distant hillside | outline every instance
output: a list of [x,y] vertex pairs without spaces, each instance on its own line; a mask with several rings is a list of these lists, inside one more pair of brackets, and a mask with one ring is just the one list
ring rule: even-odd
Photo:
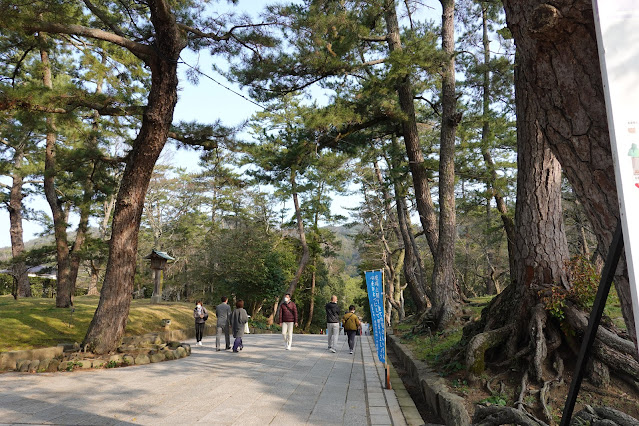
[[342,246],[340,251],[338,253],[337,258],[343,261],[346,266],[346,272],[351,276],[358,276],[358,268],[360,261],[360,255],[354,242],[354,238],[361,228],[360,226],[351,227],[337,226],[329,226],[325,228],[335,233]]
[[[55,245],[55,240],[53,235],[47,235],[45,236],[36,238],[25,242],[25,249],[30,250],[41,247],[47,245]],[[10,260],[11,256],[11,246],[0,248],[0,262],[4,262]],[[69,241],[75,241],[76,232],[69,232],[68,237]],[[98,230],[94,228],[90,228],[88,232],[92,235],[97,235]]]

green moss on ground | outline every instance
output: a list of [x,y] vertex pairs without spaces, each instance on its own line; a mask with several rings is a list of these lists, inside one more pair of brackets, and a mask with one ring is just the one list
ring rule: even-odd
[[[0,296],[0,352],[54,346],[60,343],[82,342],[98,304],[99,296],[79,296],[74,298],[74,311],[72,315],[70,308],[55,308],[55,299],[45,298],[26,298],[15,301],[12,296]],[[174,302],[151,305],[149,299],[133,299],[125,335],[139,335],[151,332],[164,331],[161,319],[171,319],[170,329],[176,330],[193,327],[193,303]],[[214,320],[214,314],[210,320]]]

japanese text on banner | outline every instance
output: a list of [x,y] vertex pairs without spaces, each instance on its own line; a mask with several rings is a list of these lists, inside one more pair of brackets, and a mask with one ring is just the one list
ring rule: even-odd
[[368,271],[370,272],[365,272],[372,322],[374,334],[374,340],[380,362],[385,363],[385,350],[386,342],[384,318],[384,301],[382,275],[382,271]]

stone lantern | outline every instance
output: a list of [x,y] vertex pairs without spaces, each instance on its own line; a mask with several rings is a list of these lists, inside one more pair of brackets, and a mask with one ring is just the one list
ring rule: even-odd
[[164,252],[153,249],[151,253],[144,258],[150,260],[150,265],[151,267],[154,285],[154,290],[151,299],[152,304],[160,303],[162,299],[162,287],[163,271],[166,267],[168,261],[176,260]]

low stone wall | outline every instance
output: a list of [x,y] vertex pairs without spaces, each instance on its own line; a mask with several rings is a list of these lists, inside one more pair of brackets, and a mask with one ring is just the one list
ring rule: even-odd
[[449,426],[467,426],[471,425],[471,419],[465,407],[463,398],[450,392],[445,381],[437,374],[424,362],[414,359],[409,348],[399,342],[399,337],[392,335],[387,335],[387,342],[402,363],[407,372],[420,384],[421,391],[430,409],[438,414],[441,419]]
[[[70,344],[60,344],[56,347],[43,348],[0,353],[0,371],[40,372],[69,371],[76,369],[99,368],[117,366],[138,365],[182,358],[191,354],[190,345],[180,342],[196,336],[194,328],[185,330],[169,330],[157,333],[150,333],[140,336],[125,336],[122,340],[121,346],[117,348],[118,353],[99,357],[84,353],[78,343]],[[208,324],[205,328],[205,335],[215,335],[216,327]]]
[[57,347],[52,347],[18,351],[13,351],[0,353],[0,371],[7,370],[15,370],[19,362],[26,359],[31,360],[37,360],[52,359],[60,356],[63,354],[64,346],[59,344]]

